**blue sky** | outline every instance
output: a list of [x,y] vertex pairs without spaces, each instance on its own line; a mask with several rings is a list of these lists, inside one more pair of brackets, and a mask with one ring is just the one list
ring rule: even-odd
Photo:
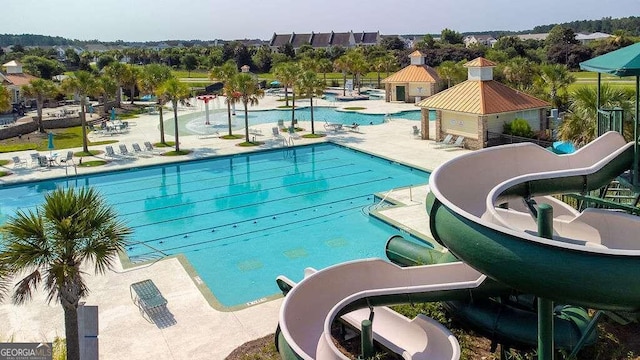
[[3,1],[1,10],[0,33],[20,34],[25,33],[48,35],[84,40],[97,39],[103,41],[151,41],[173,39],[200,40],[253,38],[268,39],[275,33],[301,33],[337,31],[379,31],[383,34],[409,34],[438,33],[445,27],[461,32],[492,30],[526,30],[538,25],[607,17],[618,18],[640,14],[640,0],[614,0],[615,7],[601,0],[545,0],[529,1],[507,0],[369,0],[365,1],[339,0],[310,1],[306,0],[238,0],[234,1],[206,0],[173,1],[165,0],[119,0],[97,1],[63,0],[23,0],[19,1]]

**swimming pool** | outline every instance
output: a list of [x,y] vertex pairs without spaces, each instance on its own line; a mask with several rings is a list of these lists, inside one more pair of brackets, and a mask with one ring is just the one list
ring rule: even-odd
[[[204,111],[179,115],[180,134],[190,135],[208,134],[213,129],[223,132],[228,128],[227,109],[211,109],[210,114],[210,125],[205,125],[206,116]],[[386,114],[366,114],[354,111],[339,111],[331,107],[314,107],[314,121],[321,126],[325,121],[349,125],[355,123],[362,125],[375,125],[384,123]],[[285,124],[291,121],[291,110],[259,110],[248,112],[249,126],[268,123],[276,123],[280,120],[284,120]],[[419,121],[421,117],[421,110],[410,110],[389,114],[391,118],[413,120]],[[238,108],[232,119],[232,127],[235,131],[245,128],[244,111]],[[295,118],[301,121],[310,121],[310,108],[296,108]],[[164,123],[165,134],[174,134],[174,123],[173,118],[169,116]],[[435,112],[429,116],[431,120],[435,120]]]
[[197,272],[198,280],[204,282],[222,306],[228,307],[252,303],[278,293],[275,277],[282,274],[298,281],[305,267],[321,268],[357,258],[384,257],[384,245],[389,236],[399,231],[367,214],[375,202],[373,194],[399,187],[428,183],[428,173],[333,144],[305,146],[92,175],[72,180],[59,179],[0,188],[0,208],[3,215],[13,214],[17,208],[33,207],[41,203],[45,192],[61,186],[94,186],[134,230],[133,243],[127,247],[127,255],[133,262],[148,261],[182,253]]

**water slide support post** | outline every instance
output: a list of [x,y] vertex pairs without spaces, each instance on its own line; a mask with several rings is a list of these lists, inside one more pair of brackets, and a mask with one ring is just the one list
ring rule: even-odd
[[[538,298],[538,360],[554,360],[554,346],[553,301],[542,298]],[[553,234],[553,208],[548,204],[539,204],[537,218],[538,226],[538,235],[544,238],[551,239]]]
[[372,327],[372,321],[368,319],[364,319],[361,324],[361,356],[360,358],[364,359],[368,359],[374,356],[373,340]]

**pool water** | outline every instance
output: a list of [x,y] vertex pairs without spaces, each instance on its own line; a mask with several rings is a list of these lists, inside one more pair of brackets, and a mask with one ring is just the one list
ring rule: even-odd
[[320,144],[309,146],[203,160],[94,175],[71,180],[53,180],[0,188],[0,208],[5,216],[18,208],[33,207],[42,202],[44,193],[57,187],[76,186],[92,186],[98,189],[134,231],[132,242],[126,249],[131,262],[154,260],[177,254],[184,254],[199,276],[222,305],[227,307],[251,303],[277,293],[276,276],[283,274],[298,282],[305,267],[323,268],[330,265],[359,258],[384,257],[384,245],[389,236],[398,233],[396,229],[368,215],[368,211],[376,204],[375,193],[385,193],[393,188],[428,183],[428,173],[332,144]]
[[[205,111],[179,115],[179,121],[180,133],[186,135],[190,134],[194,135],[211,133],[212,129],[224,133],[228,128],[227,109],[210,109],[210,125],[205,125],[206,119]],[[338,111],[331,107],[314,107],[314,121],[316,125],[321,127],[325,122],[340,123],[347,125],[355,123],[362,125],[375,125],[383,123],[387,114],[365,114],[354,111]],[[270,123],[276,124],[279,120],[283,120],[285,124],[290,123],[292,115],[290,110],[261,110],[248,112],[248,122],[250,127],[256,125]],[[421,110],[411,110],[388,114],[393,119],[421,120]],[[232,128],[236,130],[245,129],[245,118],[243,109],[237,108],[236,115],[232,117]],[[301,121],[310,121],[311,112],[309,107],[295,109],[295,118]],[[170,115],[165,121],[165,134],[174,134],[174,121]],[[430,113],[430,120],[435,120],[435,113]]]

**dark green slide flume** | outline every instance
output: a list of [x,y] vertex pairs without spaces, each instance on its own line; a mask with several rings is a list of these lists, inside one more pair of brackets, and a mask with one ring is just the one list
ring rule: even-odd
[[609,132],[571,155],[556,155],[533,144],[518,144],[485,149],[460,156],[440,166],[430,177],[431,192],[426,200],[432,234],[437,241],[445,245],[454,255],[480,272],[517,290],[559,302],[598,309],[637,311],[640,305],[640,217],[601,209],[589,209],[579,214],[572,214],[553,198],[545,198],[555,209],[553,240],[538,237],[535,222],[527,212],[517,210],[523,198],[571,192],[584,192],[601,187],[631,167],[633,156],[633,144],[625,142],[620,134]]

